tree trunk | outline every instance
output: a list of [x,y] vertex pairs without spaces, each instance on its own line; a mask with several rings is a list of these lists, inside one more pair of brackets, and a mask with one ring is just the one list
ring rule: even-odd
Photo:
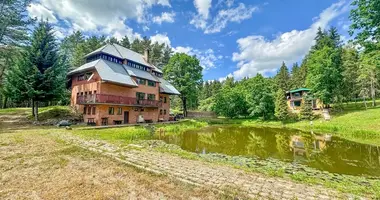
[[365,97],[363,97],[363,101],[365,106],[366,111],[367,109],[367,105]]
[[7,104],[8,98],[9,97],[5,96],[4,97],[2,108],[4,109],[7,108]]
[[184,117],[187,117],[187,106],[186,103],[187,105],[187,101],[186,97],[182,97],[183,109],[183,113]]
[[33,98],[32,100],[32,112],[33,118],[35,115],[35,106]]
[[374,81],[371,81],[371,91],[372,105],[374,108],[376,105],[376,96],[375,89],[375,85]]
[[35,113],[34,118],[35,116],[35,121],[38,121],[38,101],[35,101],[35,108],[34,109]]

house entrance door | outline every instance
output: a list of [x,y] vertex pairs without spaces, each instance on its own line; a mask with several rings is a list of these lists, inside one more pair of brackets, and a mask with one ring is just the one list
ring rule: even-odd
[[124,124],[128,124],[129,122],[129,111],[125,111],[124,114]]

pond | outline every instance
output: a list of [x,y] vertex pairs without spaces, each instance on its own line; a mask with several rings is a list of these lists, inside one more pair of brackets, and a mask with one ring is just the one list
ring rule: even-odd
[[162,139],[167,143],[179,145],[182,149],[193,152],[206,154],[207,153],[219,153],[233,156],[258,157],[262,159],[273,158],[288,162],[303,164],[313,168],[334,173],[354,175],[363,175],[376,176],[380,177],[380,147],[353,142],[337,137],[303,132],[295,130],[268,128],[242,127],[236,126],[210,126],[200,130],[184,132],[183,134],[166,136]]

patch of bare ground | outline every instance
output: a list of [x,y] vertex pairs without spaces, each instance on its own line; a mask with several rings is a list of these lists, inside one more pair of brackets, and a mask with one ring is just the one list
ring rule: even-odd
[[229,198],[206,188],[189,185],[165,176],[159,176],[151,174],[123,164],[114,160],[96,153],[71,145],[61,142],[50,135],[34,131],[23,131],[19,132],[0,134],[0,199],[214,199]]

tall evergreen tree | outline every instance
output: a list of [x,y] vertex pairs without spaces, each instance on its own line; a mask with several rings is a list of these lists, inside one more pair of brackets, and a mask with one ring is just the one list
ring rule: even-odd
[[289,71],[286,65],[285,66],[285,62],[283,62],[281,67],[279,71],[275,77],[275,81],[277,86],[284,91],[288,91],[290,88],[290,76]]
[[58,55],[58,47],[54,35],[53,27],[47,22],[41,21],[35,29],[32,35],[31,45],[27,47],[18,61],[16,66],[7,73],[6,84],[6,94],[10,96],[13,99],[21,101],[32,100],[35,106],[33,110],[36,120],[38,120],[38,102],[44,102],[56,99],[65,91],[67,69],[65,60]]
[[283,122],[285,122],[289,117],[289,111],[286,99],[285,92],[285,91],[280,88],[277,92],[276,94],[275,109],[275,115],[277,119]]
[[[70,67],[75,67],[73,66],[79,67],[78,65],[76,66],[78,59],[75,54],[78,53],[75,51],[79,50],[79,45],[84,45],[85,41],[86,41],[84,36],[81,31],[77,31],[72,34],[64,38],[60,45],[60,53],[66,55]],[[82,56],[84,53],[80,55]]]
[[307,86],[313,91],[315,96],[322,100],[323,104],[328,105],[334,102],[341,102],[342,82],[343,78],[342,76],[343,68],[342,70],[341,55],[342,51],[339,40],[341,40],[336,35],[334,28],[331,28],[328,34],[324,34],[323,38],[317,37],[316,43],[307,59],[308,72],[307,77]]
[[162,66],[165,66],[169,61],[173,52],[171,47],[168,45],[166,45],[163,51],[164,53],[163,52],[162,62]]
[[120,46],[120,43],[118,39],[114,37],[110,37],[112,38],[109,38],[106,42],[110,44],[119,44]]
[[130,47],[131,45],[129,39],[127,36],[124,36],[121,41],[121,46],[122,46],[129,49],[132,47]]
[[312,120],[313,118],[312,102],[312,98],[311,95],[307,94],[306,94],[304,95],[303,96],[303,100],[301,105],[300,114],[300,119],[303,120]]

